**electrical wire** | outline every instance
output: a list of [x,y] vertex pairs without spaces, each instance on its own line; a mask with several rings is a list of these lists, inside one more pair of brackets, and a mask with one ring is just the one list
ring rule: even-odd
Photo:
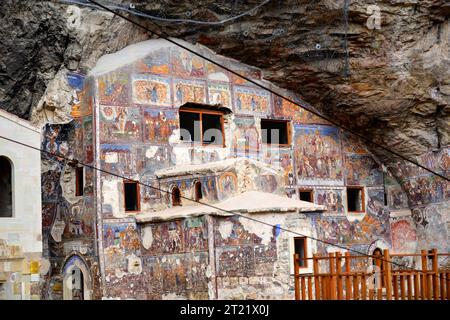
[[[253,8],[242,13],[238,15],[218,21],[204,21],[188,19],[172,18],[165,18],[152,15],[143,12],[136,9],[131,9],[128,7],[112,4],[106,6],[111,9],[115,9],[127,12],[132,14],[138,16],[146,18],[166,22],[171,22],[190,23],[202,25],[221,25],[226,23],[240,18],[251,14],[261,7],[270,2],[270,0],[266,0],[261,3]],[[98,8],[98,5],[91,5],[87,3],[79,1],[73,0],[59,0],[63,3],[75,4],[89,7],[94,8]]]

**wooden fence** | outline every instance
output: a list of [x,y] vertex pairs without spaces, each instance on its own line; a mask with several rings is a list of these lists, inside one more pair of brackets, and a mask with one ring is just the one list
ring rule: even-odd
[[[331,253],[327,256],[321,256],[315,255],[311,258],[301,258],[294,254],[295,268],[295,300],[302,300],[422,300],[450,300],[450,269],[438,269],[438,258],[448,258],[449,253],[438,253],[435,248],[429,252],[422,250],[420,254],[390,254],[388,250],[384,250],[383,254],[370,256],[365,255],[357,256],[352,256],[347,252],[343,255],[339,252]],[[406,267],[402,268],[394,261],[406,257],[410,259],[420,259],[421,268],[416,270]],[[302,266],[307,264],[310,259],[313,263],[313,273],[301,274]]]

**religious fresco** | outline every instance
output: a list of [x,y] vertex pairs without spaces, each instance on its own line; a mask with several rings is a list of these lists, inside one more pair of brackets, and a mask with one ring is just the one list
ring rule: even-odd
[[118,174],[122,174],[128,176],[142,171],[143,167],[143,159],[139,158],[140,152],[134,150],[137,148],[129,145],[102,144],[100,147],[100,158],[102,166],[102,169],[108,172],[112,172]]
[[343,153],[347,153],[354,154],[365,155],[369,154],[368,150],[360,140],[350,134],[349,134],[344,131],[343,131],[341,136],[342,140]]
[[272,174],[265,173],[258,176],[259,179],[261,191],[269,193],[275,193],[279,186],[278,187],[278,182],[276,176]]
[[295,135],[294,139],[295,147],[294,151],[297,170],[297,176],[300,184],[316,184],[320,181],[328,180],[338,184],[342,184],[343,173],[342,170],[342,163],[339,134],[339,130],[335,127],[323,126],[301,125],[294,125],[295,129]]
[[174,106],[180,106],[188,102],[205,104],[207,102],[206,97],[206,83],[203,81],[193,80],[173,79],[174,97]]
[[149,247],[144,240],[143,246],[141,249],[143,255],[180,254],[181,253],[207,251],[208,247],[207,242],[207,231],[205,217],[192,217],[181,220],[175,220],[168,222],[153,223],[144,225],[141,231],[141,238],[146,239],[151,235],[151,244]]
[[117,221],[113,222],[103,222],[103,240],[105,264],[105,271],[115,273],[117,268],[122,271],[126,271],[127,265],[126,256],[132,254],[139,254],[140,246],[140,240],[134,223],[130,222],[124,222]]
[[413,207],[425,204],[439,202],[449,197],[448,183],[442,179],[438,177],[431,175],[424,176],[410,179],[403,185],[404,191],[408,194],[409,204]]
[[235,172],[225,172],[218,177],[218,186],[219,194],[221,195],[225,195],[229,196],[235,194],[237,191],[238,184],[238,180]]
[[256,125],[254,117],[238,117],[236,116],[233,121],[236,127],[235,131],[233,129],[232,144],[233,152],[238,156],[245,156],[249,152],[259,152],[260,140],[259,134],[256,128]]
[[84,75],[72,72],[67,74],[67,82],[70,88],[74,89],[74,93],[70,102],[71,106],[71,111],[70,115],[74,118],[78,118],[92,114],[93,106],[93,99],[91,85],[92,87],[92,79],[86,79]]
[[238,114],[266,114],[270,112],[271,106],[271,98],[270,93],[264,90],[253,88],[252,87],[234,86],[234,100],[235,112]]
[[178,121],[178,114],[176,111],[166,110],[161,110],[150,108],[144,108],[143,111],[144,132],[143,136],[145,141],[158,144],[165,144],[169,142],[169,138],[173,131],[179,128]]
[[230,86],[227,84],[211,82],[208,85],[208,97],[209,103],[214,105],[218,105],[232,109],[231,97],[231,93]]
[[102,142],[119,141],[131,141],[140,139],[142,130],[141,125],[141,117],[140,109],[135,107],[100,106],[100,138]]
[[397,253],[408,253],[415,252],[417,247],[417,239],[416,228],[413,222],[410,217],[401,217],[403,218],[394,219],[391,223],[392,240],[392,244],[393,250]]
[[357,155],[346,155],[344,163],[345,163],[346,179],[347,185],[359,185],[374,186],[383,184],[383,174],[379,165],[374,160],[371,156]]
[[324,214],[329,215],[345,215],[344,198],[344,194],[343,189],[318,189],[320,188],[314,190],[315,203],[317,204],[326,206],[327,210]]
[[137,61],[135,65],[136,71],[138,73],[150,73],[155,74],[168,75],[170,72],[169,49],[164,48],[157,50],[153,51],[151,55],[147,55],[147,56]]
[[390,208],[393,210],[405,209],[408,208],[408,198],[406,194],[400,185],[392,185],[387,187],[388,199],[388,203]]
[[225,82],[229,82],[230,80],[230,76],[228,72],[224,69],[218,66],[207,61],[205,61],[206,67],[207,77],[209,80]]
[[98,92],[99,100],[100,104],[107,105],[116,105],[122,106],[128,102],[128,95],[129,75],[124,72],[113,72],[97,78],[98,84]]
[[216,247],[229,246],[238,246],[249,245],[254,243],[254,235],[246,230],[240,221],[238,216],[231,217],[227,217],[216,220],[214,227],[214,243]]
[[142,154],[140,156],[144,163],[145,174],[153,174],[155,171],[172,166],[173,165],[171,147],[167,146],[143,146],[142,150]]
[[368,188],[367,191],[367,212],[368,212],[374,216],[379,217],[377,218],[389,219],[390,211],[389,213],[388,207],[385,206],[385,198],[384,189],[378,189]]
[[258,245],[254,247],[255,271],[255,275],[261,275],[272,276],[274,271],[275,263],[277,262],[278,258],[276,245],[275,241],[269,245]]
[[250,276],[255,274],[255,270],[254,255],[255,254],[253,246],[244,246],[222,247],[216,247],[216,264],[217,272],[218,276]]
[[169,107],[172,105],[170,84],[170,79],[153,75],[142,74],[133,76],[132,81],[132,98],[134,103],[139,104],[149,104],[157,106],[165,106]]
[[[262,78],[262,74],[261,70],[247,66],[239,65],[235,64],[230,68],[238,74],[243,76],[252,80],[261,80]],[[246,80],[241,77],[234,74],[231,74],[232,83],[238,85],[255,85],[250,82]]]
[[140,185],[141,196],[141,200],[145,203],[149,204],[153,204],[155,203],[155,199],[160,199],[161,197],[160,187],[159,180],[153,177],[149,177],[144,174],[143,173],[140,180],[142,183],[141,187]]
[[171,48],[171,62],[173,73],[174,75],[182,77],[205,77],[205,72],[204,59],[192,54],[185,50],[177,48]]
[[390,244],[390,233],[389,220],[381,220],[367,213],[362,220],[351,222],[344,217],[314,217],[313,221],[319,238],[335,244],[369,244],[375,240],[383,240]]
[[293,151],[289,148],[274,148],[266,147],[260,155],[260,160],[274,168],[283,171],[284,183],[286,187],[292,187],[296,185],[296,179],[294,169],[294,160]]
[[[291,120],[295,123],[300,124],[327,124],[329,122],[317,116],[303,108],[289,101],[278,96],[273,95],[273,115],[276,117],[280,117]],[[288,98],[293,101],[298,101],[293,96]]]

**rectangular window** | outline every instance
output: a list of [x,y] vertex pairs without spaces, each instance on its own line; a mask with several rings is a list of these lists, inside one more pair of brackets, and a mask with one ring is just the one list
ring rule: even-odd
[[364,212],[365,208],[364,207],[364,188],[362,187],[347,187],[347,204],[348,212]]
[[124,187],[125,207],[125,211],[129,212],[136,211],[140,211],[140,207],[139,186],[137,182],[133,181],[124,181]]
[[301,189],[299,190],[300,200],[309,202],[313,203],[313,190],[309,189]]
[[76,196],[82,196],[84,192],[84,167],[76,167]]
[[297,253],[300,260],[298,260],[299,267],[304,268],[306,268],[308,263],[307,262],[306,257],[307,259],[307,238],[305,237],[295,237],[294,240],[294,251],[296,255]]
[[290,130],[289,121],[281,120],[277,120],[261,119],[262,138],[262,142],[266,144],[290,145]]
[[223,113],[214,111],[195,110],[189,109],[184,109],[179,111],[180,125],[180,140],[188,142],[197,142],[203,145],[213,145],[224,146]]

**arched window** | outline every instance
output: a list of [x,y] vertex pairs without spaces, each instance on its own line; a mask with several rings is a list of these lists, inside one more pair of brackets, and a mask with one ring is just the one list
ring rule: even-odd
[[171,195],[172,201],[172,206],[181,206],[181,195],[180,191],[178,187],[174,186],[172,189]]
[[198,180],[194,185],[194,200],[196,201],[198,201],[203,198],[202,193],[202,187],[200,182]]
[[13,178],[12,170],[12,166],[10,160],[4,156],[0,156],[0,218],[9,217],[13,217],[13,205],[12,182],[12,176]]
[[372,259],[372,263],[373,265],[378,267],[378,269],[381,274],[381,286],[383,287],[385,286],[383,273],[384,271],[383,258],[383,253],[381,249],[379,248],[375,248],[372,254],[373,258]]

